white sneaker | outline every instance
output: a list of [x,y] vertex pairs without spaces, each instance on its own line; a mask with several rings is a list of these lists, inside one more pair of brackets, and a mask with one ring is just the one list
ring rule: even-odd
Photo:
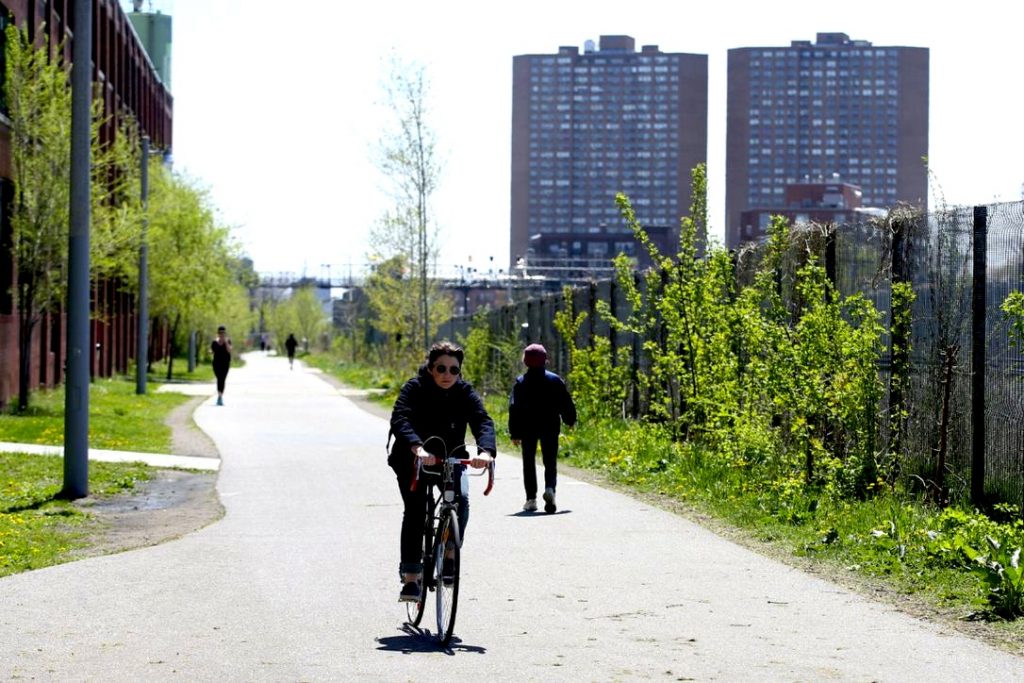
[[554,513],[556,510],[555,497],[555,493],[554,489],[546,488],[543,497],[545,504],[544,509],[546,513]]
[[523,506],[523,511],[530,512],[534,512],[538,509],[536,499],[527,499]]

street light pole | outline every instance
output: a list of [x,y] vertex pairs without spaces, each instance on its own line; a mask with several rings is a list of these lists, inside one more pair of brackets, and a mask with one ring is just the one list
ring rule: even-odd
[[136,395],[146,395],[147,387],[148,351],[148,189],[149,136],[143,135],[141,142],[141,203],[142,215],[141,238],[139,257],[139,287],[137,313],[138,325],[136,360]]
[[74,34],[72,52],[73,61],[71,79],[72,98],[69,244],[68,265],[67,372],[65,391],[64,467],[63,497],[75,499],[88,496],[88,445],[90,360],[92,351],[90,341],[90,226],[91,218],[90,197],[92,64],[92,0],[80,0],[74,4]]

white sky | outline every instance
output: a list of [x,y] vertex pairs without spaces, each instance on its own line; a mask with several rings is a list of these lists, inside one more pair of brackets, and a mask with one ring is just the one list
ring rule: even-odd
[[1024,5],[1005,0],[976,0],[969,4],[866,0],[855,2],[717,0],[683,1],[527,0],[500,2],[379,0],[370,3],[329,0],[147,0],[146,6],[173,16],[174,167],[206,184],[221,215],[261,272],[289,271],[323,276],[329,263],[335,275],[365,263],[368,228],[390,205],[371,157],[381,131],[382,78],[389,53],[424,63],[432,86],[428,115],[446,166],[432,206],[442,232],[442,263],[487,269],[491,256],[497,269],[508,264],[512,56],[556,52],[560,45],[578,45],[604,34],[624,34],[667,51],[709,55],[709,204],[712,235],[723,235],[727,50],[734,47],[788,46],[792,40],[814,40],[817,32],[842,32],[877,46],[930,47],[930,163],[946,201],[952,205],[1020,200],[1024,186],[1021,73],[1024,62]]

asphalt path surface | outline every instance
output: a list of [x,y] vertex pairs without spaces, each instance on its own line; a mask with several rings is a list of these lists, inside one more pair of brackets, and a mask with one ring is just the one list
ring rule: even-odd
[[[309,370],[288,370],[286,359],[250,353],[246,367],[230,371],[224,408],[205,401],[196,411],[196,423],[213,438],[223,458],[217,489],[227,510],[223,520],[174,542],[115,555],[94,558],[0,579],[0,679],[81,681],[319,681],[342,680],[429,681],[613,681],[617,680],[942,681],[1024,680],[1022,659],[901,613],[737,546],[681,518],[615,492],[563,477],[558,488],[558,514],[523,514],[520,460],[499,454],[495,491],[484,499],[480,480],[474,480],[471,519],[463,552],[461,598],[454,643],[443,651],[428,634],[405,627],[397,571],[401,503],[394,478],[385,463],[386,421],[366,413]],[[424,625],[432,628],[433,606],[429,603]]]

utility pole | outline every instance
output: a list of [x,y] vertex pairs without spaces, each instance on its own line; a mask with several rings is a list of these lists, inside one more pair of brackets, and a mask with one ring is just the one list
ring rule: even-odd
[[90,213],[92,63],[92,0],[78,0],[74,5],[73,61],[71,78],[72,96],[69,249],[68,260],[67,371],[65,393],[64,478],[62,497],[73,499],[88,496],[88,445],[90,361],[92,350],[90,340]]
[[136,360],[136,395],[146,395],[147,387],[148,353],[148,191],[149,136],[144,134],[141,141],[141,204],[142,214],[141,239],[139,257],[139,287],[137,313],[138,325]]

